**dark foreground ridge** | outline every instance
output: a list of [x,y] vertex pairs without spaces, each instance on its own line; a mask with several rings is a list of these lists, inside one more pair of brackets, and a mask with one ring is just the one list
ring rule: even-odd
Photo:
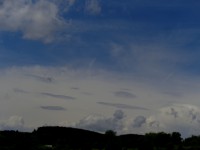
[[117,136],[115,132],[111,130],[108,131],[104,134],[99,133],[81,129],[62,127],[41,127],[31,133],[14,131],[0,131],[0,150],[200,150],[200,136],[193,136],[182,140],[180,133],[176,132],[170,133],[172,134],[162,132],[158,133],[148,133],[144,135],[130,134]]

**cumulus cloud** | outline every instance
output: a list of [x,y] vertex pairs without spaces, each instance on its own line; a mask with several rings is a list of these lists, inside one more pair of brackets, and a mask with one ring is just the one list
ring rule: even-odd
[[55,37],[55,33],[61,29],[64,24],[65,24],[63,20],[59,15],[59,9],[57,5],[51,1],[49,0],[35,0],[37,1],[29,0],[2,0],[0,6],[0,26],[1,30],[5,31],[18,32],[18,31],[22,32],[23,38],[27,39],[38,40],[42,40],[42,41],[47,43],[53,41]]
[[63,107],[59,106],[42,106],[39,108],[46,110],[60,111],[64,111],[67,110]]
[[133,94],[129,92],[121,91],[116,91],[118,92],[114,92],[114,95],[118,97],[125,98],[136,98],[136,95]]
[[102,105],[114,107],[122,109],[134,109],[145,110],[149,110],[147,108],[135,106],[125,104],[115,103],[100,102],[99,102],[97,102],[97,103]]
[[81,128],[98,132],[102,132],[103,133],[108,130],[112,130],[120,132],[123,130],[123,120],[125,117],[124,112],[121,110],[116,110],[112,117],[93,116],[89,116],[81,120],[77,123],[76,122],[75,127],[80,128]]
[[200,134],[200,132],[198,132],[198,130],[200,126],[200,109],[196,106],[184,104],[174,104],[174,105],[162,108],[160,110],[158,114],[154,115],[151,116],[146,119],[146,128],[147,130],[160,131],[166,131],[170,132],[173,131],[177,131],[183,134],[183,136],[189,136],[197,134]]
[[93,15],[98,14],[101,12],[101,8],[100,1],[98,0],[87,0],[85,6],[85,10],[89,13]]

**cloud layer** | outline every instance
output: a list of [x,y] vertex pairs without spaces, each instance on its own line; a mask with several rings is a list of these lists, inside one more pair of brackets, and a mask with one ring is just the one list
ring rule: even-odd
[[[137,133],[139,134],[154,131],[164,131],[168,132],[177,131],[181,132],[184,136],[188,136],[192,134],[198,134],[197,130],[200,126],[200,113],[198,105],[199,91],[199,82],[195,78],[195,82],[188,80],[184,80],[185,87],[174,81],[173,86],[166,83],[163,86],[155,84],[158,81],[152,82],[146,82],[143,80],[136,80],[132,78],[123,78],[117,74],[104,71],[91,70],[89,74],[87,70],[81,69],[74,69],[67,67],[49,67],[33,66],[31,67],[16,67],[1,69],[0,74],[0,125],[1,129],[7,129],[11,128],[24,130],[28,128],[35,128],[44,125],[56,125],[73,126],[92,130],[100,132],[104,132],[109,129],[116,130],[118,134],[131,133]],[[178,93],[182,97],[171,94],[171,92]],[[190,98],[190,104],[185,104]],[[11,117],[13,116],[22,116],[20,117]],[[118,96],[115,95],[117,91]],[[105,101],[98,101],[103,99]]]

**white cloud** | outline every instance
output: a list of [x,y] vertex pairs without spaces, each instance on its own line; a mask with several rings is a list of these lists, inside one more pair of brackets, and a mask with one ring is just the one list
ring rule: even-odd
[[98,0],[87,0],[85,6],[85,10],[89,13],[93,15],[101,13],[101,8],[100,1]]
[[1,2],[0,9],[0,29],[3,31],[10,31],[15,32],[19,31],[23,33],[23,38],[27,39],[38,40],[42,40],[42,41],[47,43],[53,41],[55,37],[56,32],[60,30],[64,24],[65,24],[63,20],[59,15],[59,10],[58,6],[54,3],[48,0],[38,0],[34,1],[30,0],[4,0]]

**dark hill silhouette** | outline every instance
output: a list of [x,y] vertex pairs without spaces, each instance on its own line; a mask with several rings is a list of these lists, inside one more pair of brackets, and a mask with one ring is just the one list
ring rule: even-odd
[[60,127],[52,127],[40,127],[36,130],[31,133],[22,132],[14,131],[0,131],[0,150],[19,150],[17,149],[24,150],[137,150],[144,150],[148,149],[149,150],[153,149],[160,150],[185,150],[200,149],[200,136],[194,136],[187,138],[183,140],[179,132],[174,132],[171,134],[162,132],[158,133],[150,133],[143,135],[132,134],[122,135],[117,136],[115,132],[111,130],[108,131],[104,134],[86,130],[74,128]]
[[[33,133],[35,137],[37,137],[38,142],[39,144],[48,145],[67,145],[74,149],[83,148],[83,147],[85,148],[96,147],[100,147],[104,142],[103,134],[98,133],[81,129],[72,128],[62,127],[39,127],[38,130]],[[101,144],[98,144],[99,143]]]
[[144,140],[145,136],[141,135],[133,134],[127,134],[125,135],[120,135],[119,137],[121,142],[121,146],[123,147],[134,148],[141,147],[145,139]]

